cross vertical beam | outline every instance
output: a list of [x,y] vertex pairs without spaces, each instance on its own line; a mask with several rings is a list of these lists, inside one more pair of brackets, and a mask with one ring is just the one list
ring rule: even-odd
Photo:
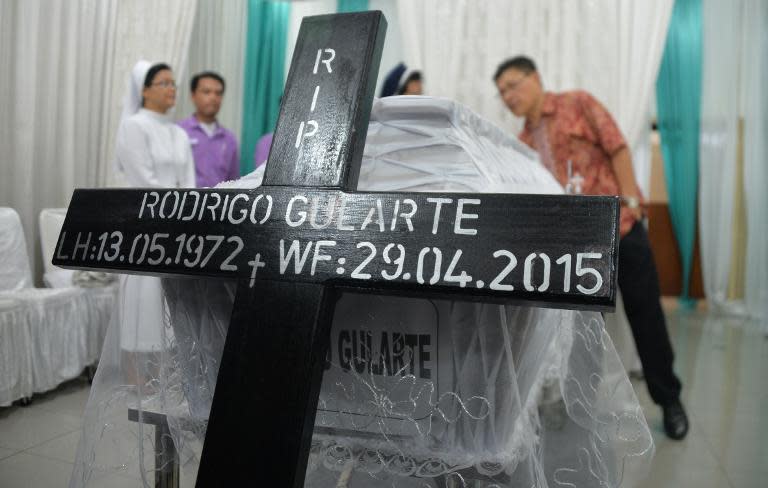
[[387,24],[381,12],[363,12],[359,13],[310,17],[304,19],[295,49],[272,145],[262,184],[266,186],[303,186],[336,188],[346,190],[356,190]]
[[[248,281],[240,281],[220,367],[197,480],[197,487],[231,486],[242,485],[249,474],[255,483],[269,486],[299,488],[303,486],[329,339],[335,293],[332,287],[324,284],[256,281],[254,276]],[[379,11],[307,18],[302,22],[263,182],[264,186],[302,186],[355,190],[357,183],[387,22]],[[258,273],[260,263],[253,263],[253,275]]]
[[303,486],[330,331],[335,293],[332,288],[315,284],[260,281],[252,288],[243,283],[239,284],[221,363],[196,486],[204,487],[260,485],[298,488]]

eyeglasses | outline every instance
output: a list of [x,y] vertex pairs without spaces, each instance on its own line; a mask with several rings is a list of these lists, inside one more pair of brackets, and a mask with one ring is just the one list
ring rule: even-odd
[[514,91],[518,89],[525,80],[531,73],[531,72],[523,74],[518,80],[513,82],[505,84],[502,88],[499,89],[499,95],[503,97],[507,92]]
[[163,88],[167,88],[171,87],[175,88],[176,84],[174,80],[162,80],[164,81],[155,82],[150,85],[155,86],[159,86]]

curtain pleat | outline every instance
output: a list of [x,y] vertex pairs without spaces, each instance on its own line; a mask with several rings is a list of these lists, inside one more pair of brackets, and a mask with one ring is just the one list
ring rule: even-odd
[[117,0],[84,0],[73,2],[28,1],[0,1],[0,106],[4,121],[0,124],[0,205],[14,208],[21,217],[33,272],[38,284],[42,269],[38,240],[38,215],[43,208],[66,206],[75,187],[94,187],[103,183],[101,144],[109,134],[104,128],[103,119],[113,34],[107,27],[114,25],[117,15]]
[[677,0],[674,6],[661,65],[657,81],[657,105],[658,121],[669,201],[670,215],[681,256],[683,287],[681,297],[684,303],[689,303],[689,293],[696,227],[698,181],[700,106],[701,100],[702,34],[701,0]]
[[738,102],[738,92],[732,89],[739,85],[740,57],[732,54],[741,50],[740,24],[743,1],[739,0],[729,3],[716,0],[702,0],[702,74],[701,121],[699,143],[699,180],[698,219],[704,284],[707,300],[716,309],[728,308],[729,287],[738,288],[731,284],[733,251],[743,253],[743,248],[739,245],[737,223],[739,219],[738,190],[742,185],[737,179],[739,172],[739,126],[740,108]]
[[397,0],[399,28],[402,38],[403,60],[407,65],[423,69],[425,94],[450,98],[465,104],[511,133],[518,134],[522,121],[513,117],[498,97],[492,77],[497,65],[507,58],[521,54],[530,56],[536,61],[546,90],[585,89],[592,93],[611,111],[623,132],[634,155],[634,168],[639,183],[647,197],[650,183],[650,132],[653,85],[658,71],[673,0],[597,0],[586,2],[574,2],[567,0],[488,0],[480,2],[453,0]]
[[235,0],[223,2],[216,0],[197,0],[198,6],[191,37],[185,78],[179,81],[176,116],[181,119],[190,116],[194,111],[194,105],[190,98],[189,81],[194,74],[204,71],[213,71],[219,73],[225,80],[226,88],[220,112],[217,117],[219,123],[234,133],[239,143],[243,116],[243,93],[245,50],[247,21],[247,0]]
[[[38,283],[41,269],[37,221],[40,211],[45,208],[67,206],[74,188],[103,186],[111,181],[113,139],[121,110],[121,102],[130,67],[141,57],[157,61],[166,61],[177,67],[184,67],[196,4],[178,0],[156,3],[146,0],[123,2],[116,0],[74,0],[66,2],[51,2],[43,0],[9,0],[0,2],[0,103],[3,120],[0,124],[0,206],[14,207],[21,217],[33,269]],[[182,68],[175,75],[184,77]]]
[[241,173],[246,174],[254,169],[254,152],[257,141],[263,135],[274,131],[278,115],[284,84],[284,71],[288,23],[291,3],[259,0],[250,0],[248,6],[247,38],[245,56],[245,67],[243,101],[243,114],[241,148]]
[[744,111],[744,184],[747,226],[747,243],[745,299],[749,315],[762,322],[763,331],[768,332],[768,210],[768,126],[768,90],[766,86],[768,74],[768,4],[765,0],[746,0],[744,23],[743,75],[744,83],[743,103]]
[[365,11],[369,9],[369,0],[337,0],[337,12],[342,13],[346,12]]

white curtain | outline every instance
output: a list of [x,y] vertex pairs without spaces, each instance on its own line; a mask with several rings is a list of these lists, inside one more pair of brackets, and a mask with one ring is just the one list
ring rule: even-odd
[[194,24],[197,3],[181,0],[168,0],[161,2],[150,0],[119,1],[116,30],[112,34],[116,36],[114,52],[111,59],[112,75],[109,84],[111,91],[108,101],[110,114],[108,131],[109,137],[104,141],[103,164],[108,173],[108,177],[103,183],[110,185],[120,185],[119,177],[113,170],[114,136],[117,130],[122,106],[122,98],[126,88],[128,74],[138,59],[145,59],[151,62],[165,62],[173,68],[175,79],[181,84],[186,78],[186,69],[192,29]]
[[369,0],[369,8],[372,10],[380,10],[384,15],[388,23],[383,52],[377,80],[376,96],[379,96],[384,79],[389,72],[400,62],[404,62],[403,55],[402,36],[400,26],[399,12],[398,5],[395,0]]
[[288,30],[286,48],[286,55],[284,69],[284,75],[287,79],[289,72],[294,49],[301,23],[303,17],[308,16],[328,14],[335,13],[337,8],[337,0],[309,0],[305,1],[293,2],[290,9]]
[[116,0],[86,0],[66,2],[51,2],[42,0],[6,1],[0,2],[0,112],[2,116],[0,135],[0,206],[14,207],[21,217],[34,272],[41,269],[37,227],[37,217],[42,208],[67,206],[73,188],[98,186],[104,179],[102,143],[110,136],[106,126],[109,118],[108,101],[118,4]]
[[733,217],[739,116],[740,110],[738,101],[739,93],[732,88],[739,86],[740,74],[740,58],[735,53],[741,52],[741,27],[744,2],[740,0],[727,3],[720,0],[702,0],[702,85],[699,182],[699,222],[702,269],[706,296],[710,304],[717,309],[727,308],[732,248],[732,221]]
[[9,206],[17,210],[21,217],[35,274],[39,278],[40,260],[37,218],[42,208],[67,206],[74,188],[102,186],[111,180],[113,141],[128,73],[134,62],[141,57],[154,60],[165,60],[176,66],[184,66],[196,6],[180,0],[157,3],[146,0],[123,2],[115,0],[75,0],[64,2],[53,2],[42,0],[0,0],[0,112],[4,116],[0,126],[0,206]]
[[566,0],[492,0],[481,2],[466,0],[425,0],[417,2],[398,0],[400,26],[406,64],[423,67],[427,94],[452,98],[468,105],[487,118],[515,133],[521,128],[521,121],[515,120],[497,96],[496,89],[491,79],[497,65],[505,59],[520,54],[531,56],[537,63],[547,89],[556,91],[579,88],[588,90],[604,103],[614,115],[635,155],[635,171],[644,193],[648,196],[650,169],[650,112],[653,89],[660,62],[673,0],[600,0],[577,2]]
[[198,0],[197,10],[191,35],[188,61],[182,78],[177,74],[178,84],[176,118],[186,118],[195,111],[190,98],[189,81],[194,74],[210,70],[217,72],[225,79],[226,89],[221,109],[218,115],[219,123],[233,132],[240,142],[241,137],[243,94],[244,60],[247,24],[247,0],[235,0],[223,2],[219,0]]
[[764,0],[746,0],[743,34],[744,43],[742,52],[743,80],[744,93],[743,97],[744,115],[744,184],[747,216],[746,297],[746,305],[750,315],[761,320],[764,330],[768,331],[768,113],[768,90],[765,85],[768,77],[768,3]]
[[[768,172],[766,144],[768,137],[768,93],[765,82],[768,77],[768,3],[763,0],[736,0],[728,3],[717,0],[703,0],[703,79],[701,111],[699,220],[704,281],[708,300],[716,310],[731,313],[743,313],[764,321],[768,320],[768,195]],[[734,209],[737,198],[744,198],[746,211],[745,303],[729,301],[728,290],[732,272],[733,254],[744,250],[732,248]],[[739,119],[743,119],[743,182],[737,182],[738,127]],[[744,196],[736,191],[738,183],[743,183]]]

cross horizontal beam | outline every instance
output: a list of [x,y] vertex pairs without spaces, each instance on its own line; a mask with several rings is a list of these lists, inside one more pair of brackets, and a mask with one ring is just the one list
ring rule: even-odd
[[617,198],[556,195],[367,193],[305,187],[262,187],[251,190],[76,190],[55,253],[54,264],[64,267],[156,275],[192,275],[246,279],[252,285],[259,280],[321,283],[436,297],[450,297],[460,293],[462,299],[498,302],[525,302],[556,307],[608,310],[614,306],[618,240],[616,232],[619,210]]

